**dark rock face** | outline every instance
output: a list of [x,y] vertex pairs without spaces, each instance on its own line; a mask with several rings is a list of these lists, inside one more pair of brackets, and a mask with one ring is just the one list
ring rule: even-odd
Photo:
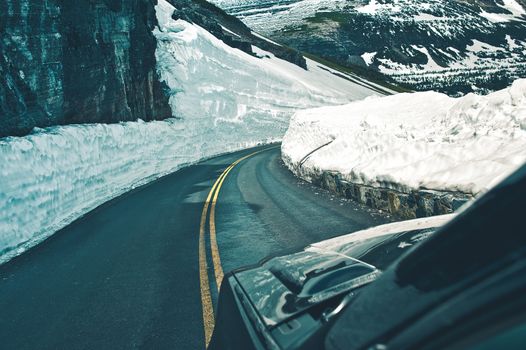
[[107,123],[140,119],[147,120],[164,119],[172,116],[168,98],[157,78],[155,55],[156,42],[152,33],[156,20],[153,0],[3,0],[0,5],[0,137],[26,134],[33,128],[61,124],[102,122]]
[[251,30],[242,21],[235,17],[228,14],[213,4],[205,0],[167,0],[177,9],[174,15],[174,19],[182,19],[189,22],[194,23],[202,27],[231,47],[239,49],[251,55],[255,55],[252,49],[252,45],[273,53],[278,58],[288,61],[305,69],[307,68],[306,61],[302,54],[296,50],[267,41],[253,34]]

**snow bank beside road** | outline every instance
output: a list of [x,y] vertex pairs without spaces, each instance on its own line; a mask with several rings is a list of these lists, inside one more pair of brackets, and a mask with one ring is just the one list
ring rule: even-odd
[[435,92],[404,94],[380,98],[371,98],[342,106],[306,110],[297,113],[292,119],[282,145],[283,158],[288,167],[301,177],[311,180],[318,178],[323,172],[331,172],[339,174],[343,180],[356,184],[405,192],[422,189],[459,192],[475,195],[486,190],[526,161],[526,80],[518,80],[509,88],[486,96],[470,95],[457,99]]
[[274,130],[259,128],[241,134],[222,134],[217,139],[209,138],[208,143],[201,140],[203,130],[189,128],[178,120],[173,119],[159,122],[132,122],[110,125],[93,124],[50,128],[26,137],[0,139],[0,237],[0,263],[20,253],[99,205],[110,199],[207,156],[241,149],[261,143],[273,142]]

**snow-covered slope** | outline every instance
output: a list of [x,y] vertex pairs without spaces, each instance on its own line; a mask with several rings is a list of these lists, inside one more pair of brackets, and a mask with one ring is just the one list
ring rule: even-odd
[[454,95],[475,91],[486,92],[502,89],[519,77],[526,77],[526,1],[522,0],[347,0],[298,0],[284,1],[268,0],[264,1],[248,0],[215,0],[214,2],[242,20],[251,28],[277,41],[306,52],[310,52],[356,68],[381,73],[399,83],[416,90],[439,90]]
[[319,108],[298,112],[293,118],[282,145],[283,158],[288,167],[301,177],[308,179],[317,179],[323,171],[339,173],[348,182],[375,187],[394,189],[403,192],[424,189],[462,192],[475,195],[486,190],[526,161],[526,80],[518,80],[510,88],[484,96],[470,94],[461,98],[453,98],[434,92],[403,94],[380,98],[371,98],[342,106]]
[[271,54],[254,47],[260,59],[228,46],[197,25],[172,18],[173,7],[167,1],[159,0],[157,11],[159,26],[154,32],[157,42],[157,68],[162,79],[170,89],[170,102],[174,118],[164,121],[146,123],[139,121],[111,125],[95,124],[64,126],[41,129],[26,137],[0,138],[0,263],[20,253],[104,202],[137,186],[179,169],[183,166],[214,155],[279,140],[286,130],[290,116],[298,109],[334,104],[340,104],[377,94],[375,87],[352,76],[338,77],[327,68],[308,60],[308,71],[288,62],[276,58]]
[[254,51],[259,57],[255,57],[230,47],[197,25],[181,20],[174,21],[171,17],[174,7],[165,1],[160,0],[158,8],[160,28],[156,29],[155,34],[158,40],[157,58],[161,79],[165,81],[172,91],[171,103],[175,116],[182,117],[189,123],[201,124],[213,120],[215,125],[214,132],[221,133],[221,129],[238,130],[242,128],[255,129],[262,128],[262,131],[278,136],[285,130],[291,111],[301,108],[341,103],[350,99],[361,99],[371,94],[371,89],[335,76],[311,61],[307,61],[308,71],[288,62],[274,58],[272,54],[254,47]]

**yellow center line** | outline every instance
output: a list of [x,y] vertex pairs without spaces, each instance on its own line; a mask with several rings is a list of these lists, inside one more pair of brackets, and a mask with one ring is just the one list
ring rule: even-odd
[[203,208],[200,223],[199,246],[199,263],[200,285],[202,310],[204,326],[205,340],[207,347],[211,338],[215,322],[215,321],[208,277],[208,270],[205,243],[205,229],[206,221],[210,200],[217,184],[217,181],[210,192]]
[[215,324],[215,319],[210,289],[210,283],[208,275],[208,268],[206,248],[206,221],[210,207],[210,238],[211,252],[217,288],[219,290],[224,276],[217,241],[216,233],[215,216],[216,206],[220,190],[226,178],[232,169],[241,162],[259,153],[273,149],[280,146],[275,146],[252,153],[237,160],[227,167],[215,182],[207,197],[203,208],[200,222],[199,245],[199,263],[200,283],[202,310],[204,326],[205,340],[207,348],[211,338]]
[[210,240],[212,260],[213,262],[217,289],[219,290],[223,280],[224,274],[222,267],[219,251],[217,240],[215,220],[216,205],[220,191],[225,180],[228,175],[233,168],[242,161],[256,154],[254,153],[240,159],[232,164],[222,175],[219,179],[220,181],[218,185],[215,193],[213,197],[211,206],[210,215]]

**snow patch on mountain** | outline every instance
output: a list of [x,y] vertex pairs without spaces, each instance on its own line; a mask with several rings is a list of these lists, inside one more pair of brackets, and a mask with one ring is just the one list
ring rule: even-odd
[[282,145],[283,158],[288,167],[298,175],[308,180],[316,179],[324,172],[338,172],[345,181],[369,186],[393,189],[404,192],[421,189],[453,191],[476,195],[487,190],[526,161],[526,80],[518,80],[509,88],[484,96],[469,94],[461,98],[452,98],[440,93],[430,92],[403,94],[380,98],[371,98],[342,106],[318,108],[298,112],[293,118]]
[[526,12],[522,6],[518,2],[514,0],[503,0],[503,4],[497,3],[497,7],[498,6],[510,13],[511,14],[505,13],[499,13],[487,12],[481,8],[481,16],[489,20],[490,22],[497,23],[509,22],[515,20],[523,21],[522,16],[526,14]]
[[503,1],[503,5],[498,4],[498,6],[499,6],[507,10],[512,13],[513,16],[519,17],[526,14],[526,10],[515,0],[501,0]]
[[375,56],[376,56],[377,52],[366,52],[360,56],[362,57],[362,58],[367,65],[369,65],[373,64]]
[[392,14],[397,13],[401,11],[401,6],[396,3],[389,4],[391,3],[380,3],[375,0],[370,0],[368,4],[357,8],[356,9],[357,12],[370,15],[374,15],[381,12],[388,12]]

